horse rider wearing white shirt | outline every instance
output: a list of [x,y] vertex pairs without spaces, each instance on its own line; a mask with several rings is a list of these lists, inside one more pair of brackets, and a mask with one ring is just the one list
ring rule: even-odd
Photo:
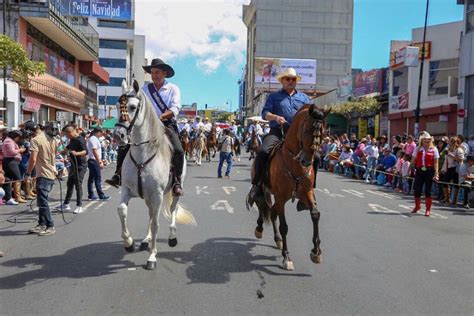
[[236,124],[235,126],[235,121],[232,121],[230,122],[231,124],[229,128],[230,133],[233,137],[237,136],[237,134],[238,130]]
[[197,134],[198,131],[203,127],[203,123],[201,121],[199,116],[196,116],[194,121],[191,127],[191,138],[194,139]]
[[255,128],[255,130],[259,145],[263,144],[262,143],[261,135],[262,136],[264,135],[263,130],[259,123],[257,121],[253,121],[249,127],[248,129],[247,148],[247,152],[249,152],[250,148],[249,149],[251,138],[252,138],[252,134]]
[[187,121],[181,121],[183,122],[179,123],[178,127],[178,131],[180,134],[185,130],[189,135],[190,129],[190,127]]
[[[174,69],[160,59],[153,59],[150,66],[143,66],[145,72],[151,74],[153,83],[145,84],[143,90],[150,100],[159,118],[165,126],[165,131],[173,148],[172,164],[175,178],[173,189],[173,194],[181,197],[184,193],[181,184],[181,179],[184,162],[184,152],[178,134],[176,119],[181,108],[180,88],[164,79],[173,77],[175,73]],[[116,173],[112,179],[106,181],[109,185],[119,186],[120,180],[116,169]],[[117,169],[121,166],[125,155],[123,155],[121,162],[117,161]]]
[[205,117],[203,126],[204,128],[204,130],[206,134],[206,137],[209,132],[210,132],[212,128],[212,124],[210,123],[208,118],[206,117]]

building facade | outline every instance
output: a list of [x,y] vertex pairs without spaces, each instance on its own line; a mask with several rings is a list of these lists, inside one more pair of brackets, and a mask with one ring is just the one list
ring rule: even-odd
[[[458,93],[459,59],[460,39],[463,25],[462,21],[430,26],[427,28],[425,52],[425,60],[421,94],[421,113],[419,131],[428,130],[433,136],[454,135],[459,133],[462,125],[462,120],[458,120],[457,112],[458,108]],[[408,134],[414,134],[415,118],[414,111],[417,105],[418,86],[420,69],[420,64],[416,67],[408,67],[403,64],[397,65],[392,56],[391,63],[389,107],[389,130],[391,135]],[[422,46],[423,36],[423,28],[412,29],[411,46]]]
[[459,95],[459,108],[464,110],[460,116],[464,116],[463,121],[463,133],[467,136],[474,135],[474,0],[457,0],[457,3],[464,6],[464,19],[462,27],[463,31],[461,38],[460,58],[459,77],[460,94]]
[[254,102],[255,98],[259,99],[261,95],[280,88],[278,84],[270,84],[267,89],[257,89],[255,83],[255,62],[258,57],[272,58],[311,59],[317,61],[316,84],[310,91],[304,91],[313,96],[318,96],[337,88],[338,82],[341,78],[351,74],[352,54],[352,37],[354,0],[293,0],[290,6],[286,0],[252,0],[250,4],[243,7],[243,20],[247,28],[247,39],[246,88],[245,94],[247,115],[260,115],[260,101]]
[[[73,122],[80,125],[87,125],[97,121],[97,95],[97,84],[108,84],[108,73],[97,63],[99,50],[98,33],[89,23],[87,18],[70,15],[68,9],[59,1],[48,0],[40,1],[27,0],[21,1],[7,1],[5,14],[6,18],[6,34],[21,44],[32,60],[44,62],[46,66],[46,74],[30,79],[30,85],[21,89],[18,108],[10,111],[19,114],[19,122],[31,119],[43,124],[48,121],[58,121],[62,123]],[[1,114],[3,119],[10,121],[11,114],[8,109]],[[16,126],[15,122],[6,122],[10,126]]]

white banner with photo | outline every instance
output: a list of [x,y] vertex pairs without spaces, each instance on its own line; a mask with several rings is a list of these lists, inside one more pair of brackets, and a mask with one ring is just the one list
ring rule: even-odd
[[303,79],[297,84],[302,85],[316,85],[316,79],[317,61],[308,59],[291,59],[269,58],[255,58],[255,84],[275,84],[279,83],[276,78],[279,73],[285,69],[290,68],[294,68],[299,76]]

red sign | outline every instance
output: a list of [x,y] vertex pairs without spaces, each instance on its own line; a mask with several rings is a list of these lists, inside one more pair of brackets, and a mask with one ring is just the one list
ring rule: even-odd
[[463,118],[465,117],[466,113],[465,109],[458,109],[458,117]]
[[25,111],[34,112],[38,112],[41,105],[41,100],[39,99],[34,98],[30,97],[26,97],[25,99],[25,103],[23,107],[24,112]]

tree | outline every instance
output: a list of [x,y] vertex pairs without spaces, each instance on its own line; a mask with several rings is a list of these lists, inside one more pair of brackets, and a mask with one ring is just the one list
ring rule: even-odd
[[0,69],[5,67],[11,70],[13,78],[21,87],[28,87],[28,78],[34,76],[40,75],[44,73],[46,68],[44,62],[34,62],[29,59],[27,54],[21,45],[9,37],[4,35],[0,35]]
[[349,124],[349,122],[353,113],[357,113],[360,116],[366,115],[379,110],[380,106],[379,102],[374,98],[364,98],[358,101],[348,101],[331,107],[331,113],[336,114],[342,115],[346,120]]

